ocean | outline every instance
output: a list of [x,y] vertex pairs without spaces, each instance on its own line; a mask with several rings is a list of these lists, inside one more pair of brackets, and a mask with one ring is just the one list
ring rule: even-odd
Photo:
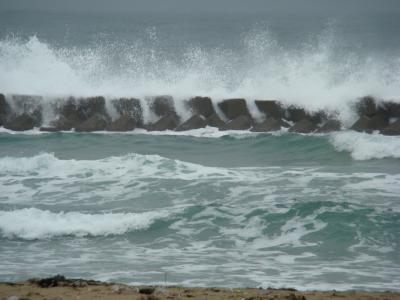
[[[247,131],[221,131],[209,127],[185,132],[150,132],[140,129],[123,133],[98,132],[90,133],[65,132],[45,133],[36,129],[20,132],[0,128],[0,281],[15,281],[61,274],[69,277],[138,284],[159,284],[193,286],[254,287],[290,287],[300,289],[331,289],[400,290],[400,138],[347,130],[325,134],[295,134],[283,130],[272,133],[254,133]],[[214,102],[233,97],[245,97],[250,108],[255,99],[277,99],[286,104],[302,105],[313,111],[324,109],[335,110],[343,124],[352,125],[357,117],[352,106],[359,97],[369,95],[400,103],[400,18],[396,12],[369,14],[345,13],[339,15],[302,13],[292,15],[267,13],[225,14],[119,13],[0,10],[0,93],[38,95],[48,99],[67,96],[137,97],[141,99],[153,95],[172,95],[178,109],[183,100],[193,96],[210,96]],[[186,118],[189,112],[180,107],[177,113]]]

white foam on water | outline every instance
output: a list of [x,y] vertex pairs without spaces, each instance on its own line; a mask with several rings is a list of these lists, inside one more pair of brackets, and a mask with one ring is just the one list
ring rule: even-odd
[[317,256],[314,254],[309,252],[305,252],[299,255],[277,255],[275,258],[275,260],[281,263],[286,264],[294,264],[296,263],[296,259],[303,258],[307,258]]
[[98,204],[119,201],[128,201],[128,199],[140,199],[143,194],[153,196],[154,184],[176,184],[176,190],[171,191],[167,196],[170,200],[185,203],[191,199],[181,199],[180,193],[184,193],[192,185],[208,185],[218,187],[219,185],[246,180],[246,182],[259,182],[274,175],[269,172],[275,172],[276,168],[251,169],[212,167],[166,158],[156,155],[144,155],[132,153],[124,156],[113,156],[96,160],[61,159],[50,153],[44,153],[31,157],[0,157],[0,189],[3,193],[0,197],[1,203],[18,204],[39,204],[57,205],[61,204],[92,205],[94,195],[96,195]]
[[[187,183],[195,181],[199,184],[204,183],[216,183],[220,181],[240,181],[247,175],[239,171],[232,169],[209,167],[167,158],[156,155],[143,155],[134,153],[122,156],[108,157],[103,159],[91,160],[60,159],[49,153],[43,153],[32,157],[6,157],[0,158],[0,189],[3,193],[0,197],[2,203],[31,205],[38,204],[58,205],[62,204],[77,205],[93,205],[94,195],[98,204],[139,199],[144,195],[155,195],[149,197],[157,197],[157,193],[153,193],[154,184],[169,184],[168,181],[176,181],[177,185],[184,189]],[[169,193],[167,197],[172,201],[183,191],[177,189],[173,198]]]
[[0,133],[4,133],[12,135],[35,135],[48,134],[49,132],[40,131],[38,128],[33,129],[24,131],[15,131],[7,129],[3,127],[0,127]]
[[43,177],[48,178],[71,178],[71,176],[77,176],[81,179],[87,178],[100,179],[112,179],[125,177],[146,178],[171,178],[184,180],[188,181],[198,179],[209,179],[223,177],[232,177],[237,175],[235,171],[222,168],[202,166],[202,165],[170,159],[157,155],[145,155],[133,153],[123,156],[113,156],[97,160],[81,160],[69,159],[65,160],[57,158],[53,153],[43,153],[32,157],[6,157],[0,158],[0,175],[5,177],[11,175],[31,175],[37,178]]
[[[376,197],[390,197],[397,198],[400,193],[400,174],[388,175],[381,174],[381,175],[377,174],[377,175],[371,178],[365,178],[361,181],[355,182],[350,182],[346,184],[341,188],[351,191],[353,194],[357,192],[361,193],[365,193],[367,191],[373,192]],[[384,204],[381,208],[388,209]],[[391,207],[391,209],[395,209],[395,207]],[[356,173],[354,177],[357,177]]]
[[[290,246],[294,247],[298,247],[315,246],[317,242],[307,242],[301,239],[308,234],[319,231],[325,228],[327,224],[323,222],[316,219],[316,215],[311,215],[304,218],[299,217],[295,217],[285,223],[281,228],[281,233],[277,235],[271,236],[267,236],[259,237],[251,243],[250,247],[257,249],[263,249],[272,247],[292,245]],[[306,227],[312,225],[312,228],[308,228]],[[266,224],[267,229],[269,224]]]
[[[396,136],[386,136],[376,133],[372,134],[362,133],[354,131],[342,131],[333,133],[327,135],[330,143],[334,146],[335,150],[341,152],[349,152],[351,156],[354,160],[364,160],[388,158],[400,158],[400,139]],[[208,126],[203,128],[179,132],[170,130],[162,131],[148,131],[144,129],[136,129],[132,131],[122,132],[96,131],[90,134],[115,135],[140,135],[142,134],[160,136],[184,136],[202,138],[213,138],[217,139],[225,137],[229,137],[237,139],[245,139],[265,135],[279,136],[287,134],[287,128],[273,132],[260,133],[252,132],[248,130],[230,130],[222,131],[217,128]],[[0,133],[4,133],[14,135],[32,135],[55,134],[51,132],[41,132],[38,128],[30,130],[17,132],[0,127]],[[62,134],[77,134],[73,131],[63,131]],[[308,136],[315,136],[319,137],[324,135],[318,134]]]
[[[248,130],[220,130],[215,127],[208,126],[204,128],[195,129],[184,131],[175,131],[171,130],[159,131],[148,131],[144,129],[138,128],[131,131],[118,132],[106,131],[98,131],[82,134],[92,134],[115,135],[132,135],[143,134],[159,136],[185,136],[203,138],[219,138],[228,136],[237,139],[241,139],[249,137],[255,137],[259,135],[268,135],[279,136],[283,134],[287,133],[288,129],[283,127],[280,131],[266,132],[252,132]],[[30,130],[22,131],[15,131],[0,127],[0,133],[3,133],[13,135],[33,135],[54,134],[54,132],[40,131],[40,128],[35,128]],[[69,134],[81,134],[72,130],[70,131],[61,131],[58,133]]]
[[341,132],[333,133],[330,138],[330,141],[337,151],[345,151],[350,153],[352,158],[356,160],[365,160],[387,158],[400,158],[400,138],[396,136],[385,136],[378,134],[359,133],[354,131],[347,131],[345,132]]
[[[364,160],[388,158],[400,158],[400,139],[396,136],[386,136],[376,133],[372,134],[362,133],[354,131],[342,131],[329,134],[329,141],[334,147],[336,151],[343,152],[349,152],[351,156],[354,160]],[[280,136],[288,133],[286,128],[275,132],[257,133],[247,130],[232,130],[222,131],[217,128],[208,126],[208,127],[180,132],[168,130],[164,131],[149,131],[142,129],[136,129],[132,131],[121,132],[98,131],[91,134],[115,135],[113,134],[124,135],[139,135],[143,134],[159,136],[184,136],[202,138],[216,138],[229,137],[237,139],[246,139],[250,137],[256,137],[262,135]],[[26,131],[17,132],[0,127],[0,133],[4,133],[14,135],[31,135],[54,134],[50,132],[42,132],[38,129],[34,129]],[[74,134],[74,131],[63,131],[64,134]],[[319,134],[310,136],[324,136]]]
[[137,129],[131,132],[134,134],[137,133],[141,134],[160,135],[183,136],[197,137],[210,138],[219,138],[229,136],[237,139],[246,138],[252,136],[254,137],[258,135],[267,134],[280,134],[286,132],[286,128],[280,131],[267,133],[258,133],[252,132],[248,130],[220,130],[215,127],[206,126],[208,127],[196,129],[184,131],[173,131],[169,130],[163,131],[146,131],[141,129]]
[[56,213],[46,210],[42,210],[34,208],[23,209],[7,211],[0,211],[0,231],[3,236],[11,238],[16,237],[28,240],[49,238],[58,236],[69,235],[80,237],[87,236],[98,236],[119,235],[124,234],[130,231],[143,230],[149,227],[155,220],[167,217],[167,213],[155,212],[131,213],[118,213],[88,214],[76,212],[62,212]]

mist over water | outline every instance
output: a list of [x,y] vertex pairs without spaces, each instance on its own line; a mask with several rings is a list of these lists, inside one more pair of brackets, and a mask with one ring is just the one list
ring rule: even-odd
[[[207,286],[295,287],[301,289],[355,289],[398,290],[400,283],[400,243],[398,233],[400,214],[400,145],[398,137],[345,131],[328,134],[300,135],[282,131],[258,134],[245,131],[221,131],[208,127],[185,132],[148,132],[141,130],[123,133],[98,132],[94,133],[45,133],[33,130],[18,133],[0,127],[0,281],[13,281],[59,274],[135,284],[163,284],[166,272],[170,285]],[[173,13],[173,6],[149,12],[145,4],[139,11],[119,5],[107,12],[102,0],[92,11],[85,0],[76,12],[66,2],[56,9],[43,0],[34,9],[22,1],[12,3],[7,0],[0,7],[0,93],[39,95],[49,102],[70,96],[105,96],[107,100],[122,97],[173,96],[179,115],[185,120],[187,112],[180,109],[181,101],[196,95],[211,97],[214,102],[233,97],[246,97],[250,110],[255,99],[275,99],[287,104],[298,104],[311,111],[322,109],[333,112],[349,127],[355,120],[353,103],[366,94],[385,100],[400,101],[400,23],[397,10],[368,8],[371,2],[360,11],[356,1],[346,9],[326,4],[326,10],[298,4],[291,10],[276,5],[271,11],[244,8],[238,4],[223,14],[223,6],[216,5],[214,12],[186,11],[186,6]]]

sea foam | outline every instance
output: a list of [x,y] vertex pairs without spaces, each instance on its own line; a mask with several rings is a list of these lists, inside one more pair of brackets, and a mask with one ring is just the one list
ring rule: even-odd
[[130,231],[143,230],[147,229],[155,220],[167,217],[167,213],[157,212],[129,213],[118,213],[88,214],[76,212],[59,212],[57,213],[46,210],[42,210],[34,208],[27,208],[23,209],[8,211],[0,211],[0,231],[3,236],[9,238],[16,237],[28,240],[49,238],[57,236],[69,235],[78,237],[89,236],[98,236],[119,235],[124,234]]
[[370,134],[351,131],[333,133],[330,137],[330,142],[332,143],[336,150],[349,152],[354,160],[365,160],[387,158],[400,158],[400,139],[397,137],[389,136],[385,136],[378,134]]
[[52,153],[43,153],[30,157],[6,157],[0,158],[0,176],[16,176],[20,175],[27,176],[31,175],[36,178],[54,178],[71,180],[74,177],[80,180],[86,179],[99,180],[114,179],[118,178],[122,180],[136,178],[165,178],[185,180],[221,178],[235,175],[235,172],[224,168],[210,167],[192,163],[167,158],[157,155],[145,155],[133,153],[121,156],[112,156],[96,160],[59,159]]

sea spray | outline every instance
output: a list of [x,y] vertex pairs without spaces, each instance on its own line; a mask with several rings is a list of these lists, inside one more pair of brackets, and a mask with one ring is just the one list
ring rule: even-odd
[[[94,48],[61,48],[41,40],[35,36],[28,39],[16,38],[3,38],[0,42],[0,91],[9,94],[34,94],[53,97],[73,95],[78,96],[102,95],[108,98],[134,96],[140,98],[153,95],[169,94],[179,101],[195,95],[211,96],[214,101],[232,97],[243,97],[250,101],[257,99],[279,99],[285,104],[298,104],[312,110],[327,109],[338,112],[342,119],[348,122],[355,120],[349,107],[359,97],[370,94],[377,97],[397,101],[400,94],[400,69],[397,58],[356,56],[355,53],[342,53],[338,58],[337,51],[338,37],[328,31],[321,33],[321,38],[313,39],[295,49],[285,49],[275,40],[270,32],[264,29],[257,29],[244,34],[237,49],[216,48],[212,49],[196,46],[187,46],[183,53],[175,57],[166,59],[158,49],[145,49],[124,43],[99,44]],[[109,55],[113,53],[119,57],[118,63]]]

